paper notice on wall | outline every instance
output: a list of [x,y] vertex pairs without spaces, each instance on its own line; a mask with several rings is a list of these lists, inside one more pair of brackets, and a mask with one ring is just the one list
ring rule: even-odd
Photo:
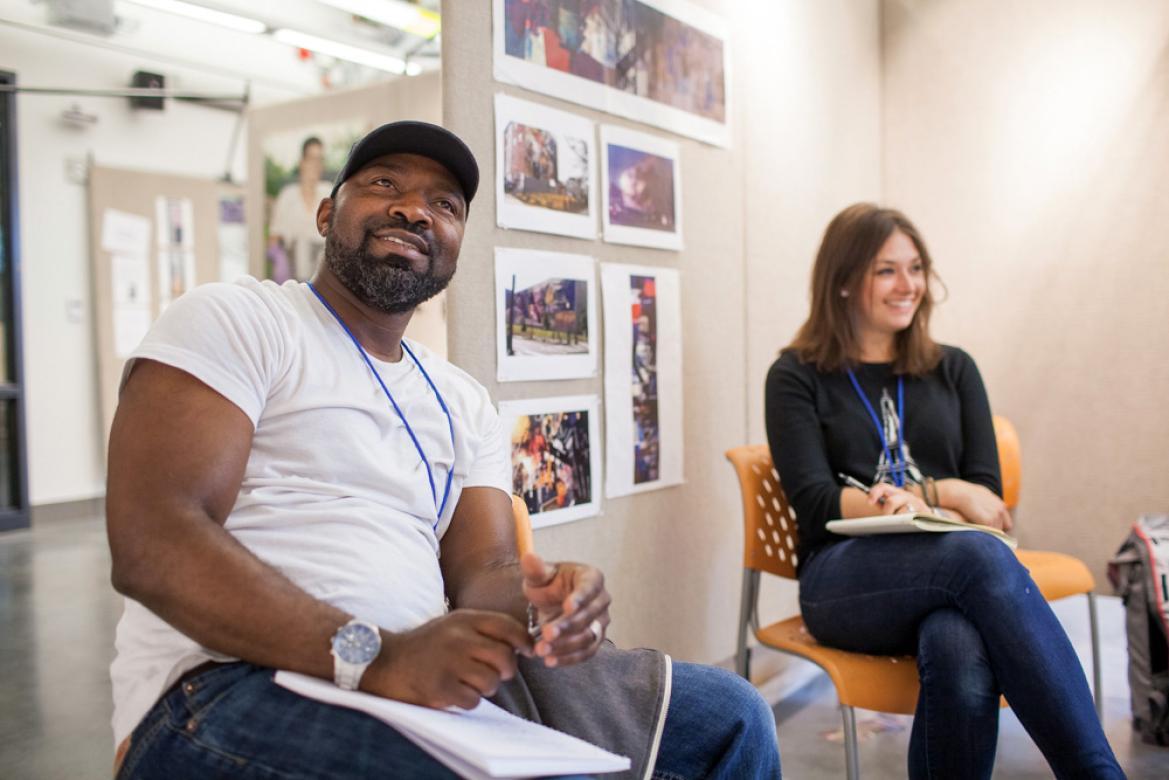
[[149,308],[116,307],[113,312],[114,347],[116,356],[120,359],[127,358],[139,346],[149,329],[152,321]]
[[159,313],[172,301],[195,286],[195,262],[193,205],[191,199],[160,196],[156,198],[156,220],[158,241],[157,268],[158,273]]
[[248,275],[247,248],[247,235],[244,214],[244,200],[239,195],[219,198],[218,228],[219,280],[223,282],[232,282],[241,276]]
[[139,215],[112,209],[105,209],[102,216],[101,241],[101,249],[112,253],[145,256],[149,252],[150,220]]

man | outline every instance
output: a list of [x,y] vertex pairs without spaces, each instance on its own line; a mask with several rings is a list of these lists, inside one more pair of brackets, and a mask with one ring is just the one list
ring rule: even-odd
[[[533,553],[516,562],[507,436],[484,388],[459,370],[402,337],[414,307],[444,288],[454,271],[479,170],[468,148],[447,130],[416,121],[381,126],[357,143],[316,217],[327,251],[310,284],[242,281],[200,287],[172,304],[128,363],[111,436],[107,511],[115,587],[127,596],[114,662],[115,732],[122,777],[184,776],[449,777],[449,772],[397,732],[368,716],[297,696],[272,682],[274,668],[306,673],[373,694],[432,707],[472,707],[485,695],[518,712],[632,755],[635,770],[651,767],[675,777],[779,775],[772,714],[750,686],[729,673],[671,661],[652,651],[621,652],[602,642],[611,600],[598,569],[578,563],[547,564]],[[525,624],[539,624],[534,640]]]

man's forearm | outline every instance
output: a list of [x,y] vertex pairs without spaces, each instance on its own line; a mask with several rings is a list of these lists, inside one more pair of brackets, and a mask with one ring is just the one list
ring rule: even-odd
[[[152,528],[147,543],[117,544],[113,533],[114,585],[122,594],[139,602],[180,631],[210,650],[263,666],[298,671],[331,680],[333,663],[328,649],[331,636],[349,617],[342,611],[311,596],[250,552],[211,518],[193,513],[168,520],[164,529]],[[111,527],[118,527],[115,517],[111,516]]]
[[527,621],[527,601],[523,594],[522,587],[523,578],[517,561],[510,561],[483,568],[467,579],[458,592],[451,595],[452,607],[488,610],[502,612],[511,616],[523,623]]

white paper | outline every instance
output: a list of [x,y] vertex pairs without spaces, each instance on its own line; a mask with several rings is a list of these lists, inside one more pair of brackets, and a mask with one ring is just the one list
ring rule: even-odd
[[598,355],[595,273],[595,260],[589,256],[496,247],[496,332],[498,381],[546,380],[591,377],[597,375]]
[[679,145],[658,137],[615,126],[601,125],[602,203],[603,239],[608,242],[675,250],[683,249],[683,214],[680,151]]
[[127,358],[138,346],[148,331],[152,322],[151,312],[148,307],[114,307],[112,314],[113,319],[114,349],[116,357],[122,359]]
[[601,450],[598,397],[592,396],[568,396],[501,402],[499,406],[503,425],[509,435],[513,478],[513,493],[522,497],[529,508],[533,529],[596,515],[599,511],[601,482]]
[[244,204],[242,196],[220,197],[218,207],[219,211],[218,226],[219,280],[223,282],[232,282],[242,276],[248,276],[247,234],[244,216]]
[[157,273],[160,313],[176,298],[195,286],[195,257],[193,204],[190,198],[173,198],[159,195],[156,199]]
[[[628,92],[544,63],[539,56],[532,60],[506,54],[505,0],[494,0],[493,29],[493,72],[497,81],[515,84],[551,96],[655,126],[722,147],[730,147],[731,83],[728,24],[723,18],[685,0],[635,0],[626,7],[634,11],[634,19],[647,19],[657,11],[667,17],[667,24],[646,26],[641,30],[625,29],[604,32],[604,9],[597,5],[598,20],[579,20],[576,29],[584,31],[591,40],[577,44],[578,50],[595,47],[598,35],[616,35],[618,45],[643,51]],[[648,81],[675,74],[679,81],[675,88],[682,91],[686,100],[699,103],[721,95],[721,119],[646,96]],[[529,45],[543,50],[542,58],[557,48],[572,68],[571,44],[560,39],[559,29],[536,32]],[[715,55],[704,57],[705,49],[697,44],[702,40],[721,50],[721,61]],[[564,11],[579,13],[587,12],[588,3],[566,5]],[[674,32],[664,41],[653,36],[668,29]],[[592,59],[608,60],[605,54],[594,51]],[[652,57],[657,56],[663,67],[655,67]]]
[[[601,263],[601,278],[605,327],[606,497],[611,498],[679,484],[683,481],[683,421],[681,309],[679,273],[673,269]],[[637,280],[653,279],[653,297],[632,289]]]
[[597,162],[594,125],[589,119],[498,93],[495,98],[497,222],[499,226],[591,239],[598,236],[597,214],[600,198],[596,182]]
[[101,248],[107,252],[129,255],[145,255],[149,252],[150,220],[139,215],[108,208],[103,211],[101,233]]
[[439,710],[399,702],[356,691],[347,691],[323,680],[280,670],[275,677],[276,683],[308,698],[361,711],[386,722],[461,776],[475,778],[518,777],[587,773],[604,773],[628,770],[632,764],[628,758],[614,754],[576,738],[515,716],[482,699],[475,709],[466,711],[455,708]]

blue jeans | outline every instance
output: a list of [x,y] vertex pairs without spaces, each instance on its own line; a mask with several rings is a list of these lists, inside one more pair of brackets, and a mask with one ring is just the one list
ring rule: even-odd
[[[307,699],[273,683],[273,671],[241,662],[214,667],[194,676],[165,695],[136,728],[118,778],[273,778],[455,778],[454,774],[392,728],[366,714]],[[779,778],[779,762],[774,720],[771,711],[753,687],[728,671],[690,664],[674,663],[671,699],[654,776],[666,780],[697,778]]]
[[1008,547],[987,534],[958,532],[852,538],[818,551],[800,570],[800,608],[809,631],[823,644],[847,650],[877,654],[916,654],[922,685],[910,740],[909,773],[910,778],[989,778],[992,772],[998,726],[999,694],[1004,695],[1058,778],[1124,778],[1103,733],[1082,668],[1065,633],[1025,568]]

